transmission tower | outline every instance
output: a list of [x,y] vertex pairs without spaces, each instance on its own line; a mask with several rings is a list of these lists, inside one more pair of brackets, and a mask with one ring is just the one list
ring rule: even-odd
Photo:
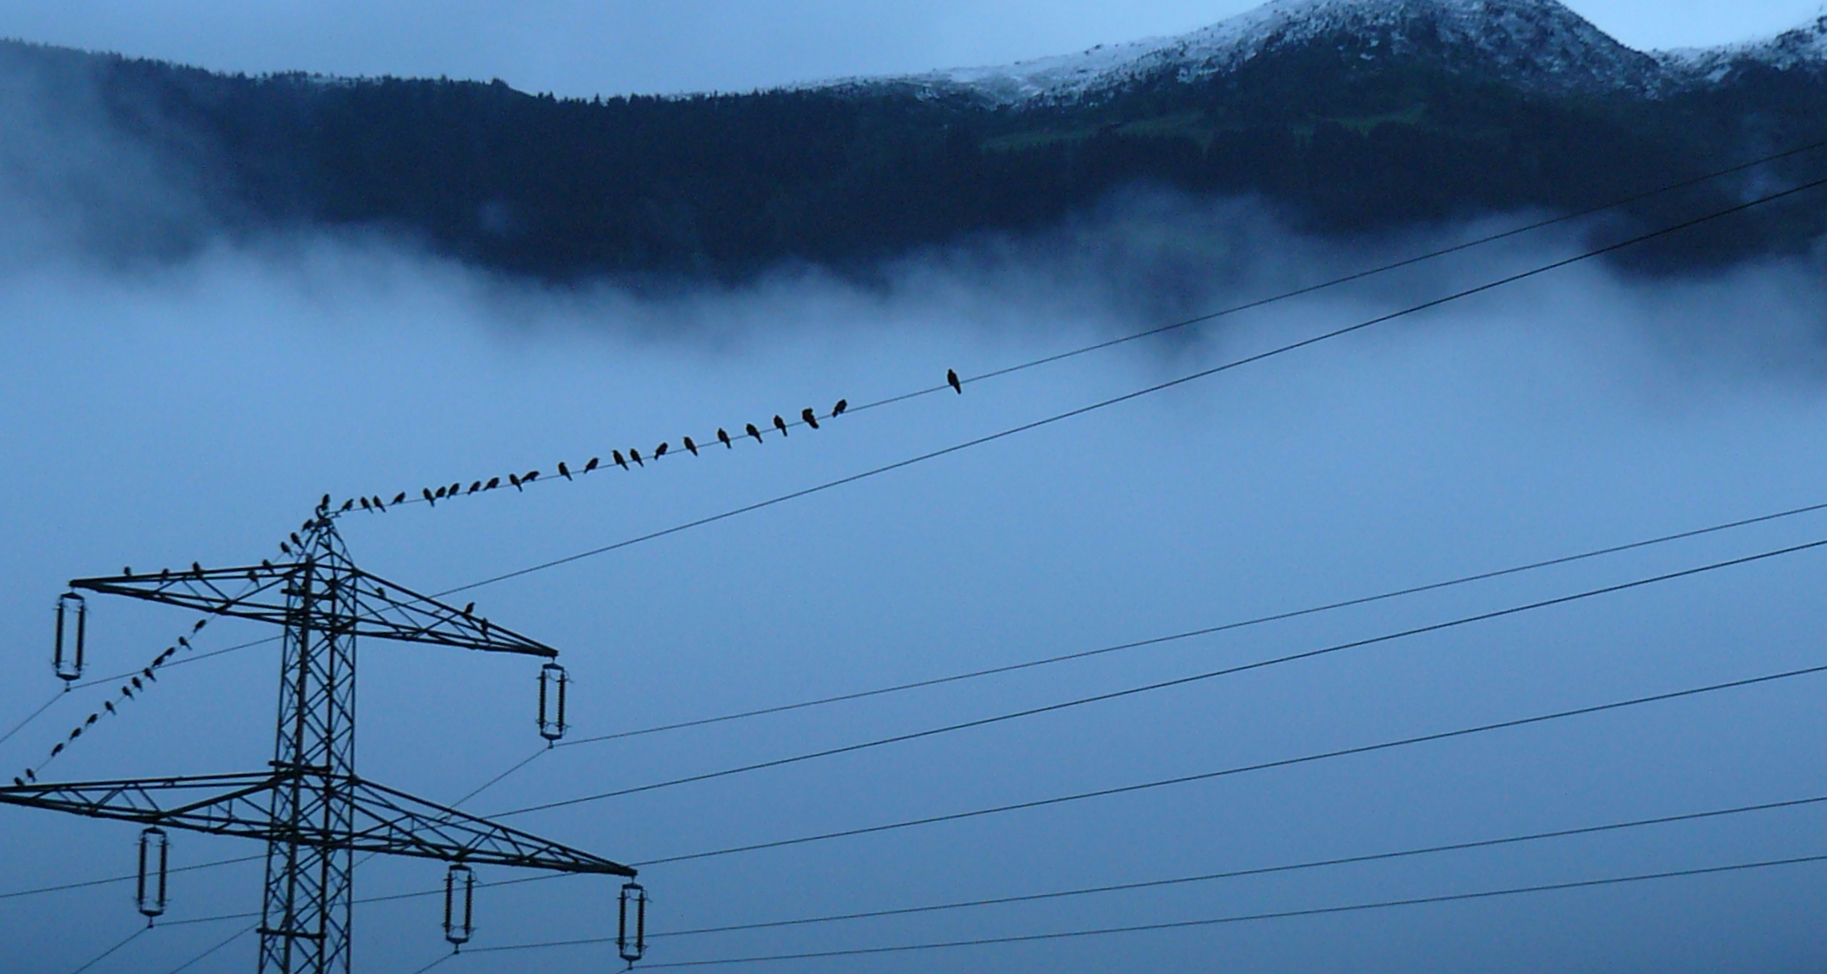
[[[541,733],[550,740],[562,732],[562,702],[556,722],[547,720],[545,689],[558,651],[481,618],[360,570],[352,561],[326,508],[296,534],[289,563],[77,579],[70,588],[125,596],[282,626],[283,646],[275,747],[270,770],[247,773],[0,787],[0,802],[142,824],[142,913],[157,915],[145,901],[148,836],[156,840],[158,911],[163,910],[163,829],[171,828],[265,840],[267,849],[258,967],[261,974],[346,974],[350,969],[353,855],[358,852],[421,857],[449,862],[445,930],[453,945],[468,939],[472,865],[489,864],[634,878],[636,869],[364,780],[355,773],[356,648],[358,636],[538,657],[549,662],[541,677]],[[644,913],[645,894],[632,882],[623,888],[623,957],[633,963],[644,947],[640,920],[633,943],[626,936],[628,904]]]

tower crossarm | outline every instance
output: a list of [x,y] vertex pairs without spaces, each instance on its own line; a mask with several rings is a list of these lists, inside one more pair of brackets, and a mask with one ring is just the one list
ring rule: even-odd
[[[327,776],[310,769],[271,772],[64,783],[42,783],[0,788],[0,803],[163,827],[310,846],[425,858],[469,864],[489,864],[567,872],[635,876],[634,868],[357,778]],[[328,831],[307,826],[296,831],[270,815],[270,791],[301,786],[310,790],[335,789],[351,797],[355,811],[352,829]]]
[[[467,649],[556,658],[557,650],[491,622],[469,610],[452,606],[351,566],[319,567],[313,576],[304,561],[218,569],[196,569],[76,579],[69,583],[75,589],[124,596],[210,613],[286,625],[298,609],[287,601],[304,577],[327,577],[329,585],[354,587],[354,612],[346,617],[317,613],[310,623],[357,636],[450,646]],[[328,600],[325,605],[350,605],[350,600]]]
[[270,772],[65,783],[41,783],[0,787],[0,803],[65,812],[95,818],[130,821],[149,825],[260,839],[270,838],[273,831],[266,793],[292,776]]
[[356,817],[353,839],[353,849],[477,864],[493,864],[577,873],[591,873],[635,877],[634,868],[370,782],[356,782]]

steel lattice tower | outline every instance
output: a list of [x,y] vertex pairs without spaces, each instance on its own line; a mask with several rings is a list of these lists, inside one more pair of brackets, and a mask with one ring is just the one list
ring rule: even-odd
[[360,636],[555,659],[557,650],[363,571],[353,564],[327,509],[302,527],[291,563],[73,580],[71,588],[127,596],[283,626],[284,635],[274,757],[267,772],[0,787],[0,801],[94,817],[266,840],[267,852],[259,956],[260,974],[347,974],[351,967],[352,876],[355,851],[437,859],[460,865],[492,864],[633,877],[633,868],[360,779],[355,770],[356,637]]

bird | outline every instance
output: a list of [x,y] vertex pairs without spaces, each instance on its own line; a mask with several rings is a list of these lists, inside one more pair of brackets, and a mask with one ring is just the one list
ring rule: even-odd
[[390,503],[396,505],[403,502],[406,497],[406,492],[402,491],[395,496],[395,497]]
[[425,501],[435,506],[435,502],[436,498],[428,488],[422,488],[422,494]]
[[192,568],[192,573],[199,575],[203,574],[203,569],[199,562],[193,561]]
[[483,489],[483,482],[477,479],[470,487],[466,493],[469,494],[473,494]]
[[781,416],[776,414],[773,419],[773,424],[784,436],[788,435],[787,425]]
[[127,576],[131,576],[133,574],[132,569],[128,566],[124,566],[123,569],[122,574]]
[[446,487],[440,486],[435,492],[434,497],[438,499],[442,499],[446,497],[448,492]]
[[637,465],[645,467],[640,455],[637,449],[631,448],[629,452],[630,457]]
[[947,375],[947,382],[958,394],[962,393],[961,383],[956,371],[948,368]]
[[99,718],[99,713],[91,713],[85,721],[84,726],[89,726],[94,724]]
[[14,787],[24,787],[25,783],[23,779],[17,776],[13,777]]
[[467,604],[462,611],[462,614],[467,617],[472,615],[476,604],[472,601]]
[[801,418],[807,425],[814,429],[819,429],[818,421],[812,408],[808,407],[802,409]]
[[540,476],[540,471],[534,470],[529,472],[522,477],[522,482],[531,482],[536,480]]
[[662,442],[656,449],[654,455],[656,459],[665,455],[669,448],[669,444],[666,442]]
[[104,708],[108,713],[113,714],[117,713],[113,704],[112,701],[104,701]]
[[192,648],[184,635],[177,638],[177,643],[181,645],[184,649],[189,650]]
[[261,561],[262,568],[269,569],[273,568],[273,566],[269,560],[263,558]]
[[727,449],[732,447],[731,438],[725,429],[719,427],[717,434],[720,441]]
[[461,484],[459,482],[451,484],[448,490],[448,495],[452,497],[458,495],[461,489]]
[[755,438],[758,443],[763,442],[761,434],[757,427],[754,424],[750,423],[745,425],[747,434]]
[[355,505],[355,499],[347,499],[340,509],[341,512],[347,512],[353,509]]
[[500,483],[500,477],[492,477],[485,485],[483,489],[486,491],[498,488]]
[[375,588],[375,592],[376,596],[382,599],[386,599],[387,595],[386,590],[382,587],[377,585]]
[[847,399],[839,399],[833,408],[831,415],[834,417],[843,414],[846,410],[848,406]]
[[149,666],[141,671],[141,675],[145,677],[148,681],[156,682],[156,678]]
[[612,459],[625,470],[629,469],[625,459],[619,450],[612,450]]
[[83,729],[81,726],[74,728],[69,736],[68,740],[73,740],[79,738],[81,735]]
[[692,455],[697,456],[698,452],[696,445],[690,436],[685,436],[682,441],[684,445]]
[[25,770],[25,776],[28,781],[36,782],[36,779],[33,770],[29,768]]
[[287,555],[291,555],[291,548],[283,541],[278,544],[281,552]]
[[596,457],[592,457],[586,464],[583,470],[584,474],[594,470],[599,466],[600,458]]
[[123,685],[121,688],[121,692],[122,696],[128,699],[132,699],[132,691],[127,686]]
[[170,570],[167,568],[161,568],[159,579],[164,580],[170,578]]
[[50,753],[50,757],[55,757],[63,750],[65,745],[63,743],[59,743],[53,747]]
[[258,574],[256,570],[249,568],[245,574],[250,582],[258,582]]
[[568,466],[562,461],[558,463],[557,468],[559,472],[565,479],[570,480],[572,479]]
[[508,478],[514,488],[518,491],[522,490],[520,478],[515,474],[509,473]]
[[384,512],[385,506],[380,496],[376,494],[372,499],[374,506],[378,509]]
[[143,690],[143,685],[139,676],[133,676],[130,681],[134,690],[137,691]]
[[294,545],[303,548],[302,542],[299,536],[296,532],[290,533],[290,539]]
[[370,502],[366,497],[360,498],[360,505],[366,512],[372,509]]

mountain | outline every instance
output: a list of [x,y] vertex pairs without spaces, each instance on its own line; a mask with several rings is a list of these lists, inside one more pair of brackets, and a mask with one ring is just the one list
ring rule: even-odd
[[[917,250],[987,236],[1040,232],[1137,183],[1192,195],[1253,195],[1312,233],[1360,233],[1508,211],[1578,211],[1787,147],[1827,140],[1827,17],[1763,42],[1700,51],[1634,52],[1552,0],[1281,0],[1194,33],[1002,67],[830,82],[740,95],[558,99],[491,82],[222,75],[163,63],[0,42],[0,112],[15,136],[0,145],[0,172],[50,193],[87,245],[126,259],[169,259],[219,238],[313,229],[383,231],[479,266],[551,281],[744,279],[783,265],[810,264],[855,273]],[[1674,270],[1808,248],[1827,230],[1826,210],[1805,196],[1664,240],[1636,257],[1644,266]],[[1592,232],[1610,235],[1664,223],[1827,169],[1827,160],[1803,153],[1769,169],[1632,203]]]

